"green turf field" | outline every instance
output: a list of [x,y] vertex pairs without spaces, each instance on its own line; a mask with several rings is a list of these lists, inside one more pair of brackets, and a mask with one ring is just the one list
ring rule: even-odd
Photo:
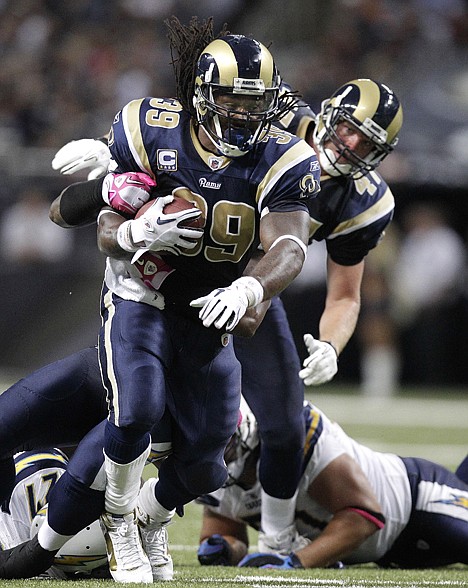
[[[422,390],[412,391],[391,399],[365,399],[354,389],[339,390],[332,387],[326,387],[326,391],[313,390],[307,397],[327,413],[329,417],[339,422],[348,433],[358,440],[377,450],[391,451],[404,456],[418,456],[435,460],[453,470],[468,452],[468,390],[446,391]],[[288,573],[273,571],[199,566],[196,557],[200,517],[200,507],[194,504],[186,506],[186,515],[182,518],[177,518],[169,528],[170,544],[174,561],[175,579],[167,585],[176,588],[231,588],[235,587],[254,588],[313,588],[368,588],[372,587],[395,588],[450,588],[454,586],[468,586],[468,566],[457,565],[442,569],[418,571],[380,570],[373,565],[360,566],[341,570],[307,570]],[[16,588],[44,588],[44,580],[0,581],[1,586]],[[111,581],[78,581],[79,586],[94,588],[110,585]],[[52,586],[60,588],[71,584],[51,579]],[[255,533],[251,533],[251,543],[256,543]],[[147,476],[152,471],[150,466],[146,471]]]

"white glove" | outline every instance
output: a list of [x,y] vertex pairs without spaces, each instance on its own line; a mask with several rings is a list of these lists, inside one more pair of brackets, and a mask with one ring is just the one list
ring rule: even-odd
[[229,287],[216,289],[207,295],[191,301],[190,307],[201,307],[198,317],[202,320],[205,327],[210,327],[213,323],[216,328],[225,330],[229,332],[234,329],[248,308],[256,305],[263,300],[263,288],[258,280],[249,276],[243,276],[232,283]]
[[171,195],[157,198],[147,211],[138,218],[124,222],[118,227],[117,239],[121,248],[130,252],[137,252],[132,261],[132,264],[147,251],[165,251],[177,255],[181,252],[177,248],[191,249],[197,246],[197,240],[203,236],[203,230],[178,225],[180,222],[197,218],[201,215],[200,209],[195,208],[167,214],[163,213],[163,208],[175,198]]
[[303,379],[306,386],[322,384],[331,380],[338,370],[338,359],[336,351],[332,344],[328,342],[314,339],[311,334],[304,334],[304,342],[307,348],[309,355],[303,362],[303,368],[299,373],[300,378]]
[[141,172],[127,172],[119,174],[110,173],[105,176],[102,188],[102,197],[105,202],[116,210],[129,214],[133,216],[150,198],[151,191],[156,185],[156,181],[152,179],[149,175]]
[[108,146],[98,139],[79,139],[81,140],[71,141],[65,145],[56,153],[52,162],[52,168],[65,175],[70,175],[76,172],[84,169],[91,168],[87,180],[95,179],[103,175],[107,171],[110,159],[110,152]]

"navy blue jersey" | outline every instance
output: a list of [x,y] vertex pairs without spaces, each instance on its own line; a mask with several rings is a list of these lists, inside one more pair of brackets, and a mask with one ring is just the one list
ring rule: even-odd
[[[392,219],[394,210],[394,198],[386,182],[378,172],[374,171],[359,179],[350,177],[321,175],[321,190],[317,197],[308,201],[309,210],[311,218],[310,242],[326,240],[327,250],[332,260],[341,265],[354,265],[360,262],[382,237],[385,229]],[[311,129],[315,124],[315,114],[305,102],[300,101],[297,107],[278,121],[275,125],[303,138],[311,134]]]
[[328,252],[332,260],[341,265],[354,265],[360,262],[372,248],[376,246],[382,237],[385,229],[392,219],[394,210],[394,199],[390,189],[381,176],[377,172],[373,171],[359,179],[326,176],[322,180],[322,189],[318,197],[313,201],[309,201],[309,209],[311,218],[310,239],[320,241],[325,238]]
[[206,294],[216,287],[226,286],[241,275],[253,251],[258,247],[260,216],[266,212],[308,211],[307,204],[319,191],[320,168],[314,151],[306,142],[280,129],[272,128],[267,137],[245,156],[230,159],[206,151],[199,142],[190,116],[175,99],[147,98],[130,102],[116,117],[111,130],[109,145],[118,172],[141,170],[155,177],[161,193],[170,193],[176,188],[185,187],[185,197],[196,201],[206,220],[204,236],[198,247],[179,256],[164,257],[175,270],[158,287],[164,294],[167,302],[177,301],[185,305],[193,298]]

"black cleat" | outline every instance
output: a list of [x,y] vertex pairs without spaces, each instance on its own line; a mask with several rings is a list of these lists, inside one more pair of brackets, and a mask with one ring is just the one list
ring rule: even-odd
[[5,579],[24,579],[34,577],[43,573],[51,567],[54,561],[54,557],[58,550],[54,551],[49,551],[42,548],[38,541],[37,534],[34,538],[19,545],[9,549],[0,552],[0,578]]

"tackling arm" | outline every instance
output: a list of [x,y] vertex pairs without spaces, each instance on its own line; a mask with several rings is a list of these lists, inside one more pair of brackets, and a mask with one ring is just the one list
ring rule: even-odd
[[333,517],[319,536],[303,549],[297,551],[296,555],[304,568],[319,567],[326,567],[346,558],[368,538],[384,526],[384,519],[380,505],[364,473],[360,467],[350,456],[343,454],[331,462],[317,477],[309,487],[308,492],[315,501],[332,513]]
[[199,560],[202,565],[230,565],[235,566],[247,553],[249,543],[246,524],[238,522],[212,512],[206,507],[204,507],[201,532],[200,533],[200,546],[198,550],[198,556]]

